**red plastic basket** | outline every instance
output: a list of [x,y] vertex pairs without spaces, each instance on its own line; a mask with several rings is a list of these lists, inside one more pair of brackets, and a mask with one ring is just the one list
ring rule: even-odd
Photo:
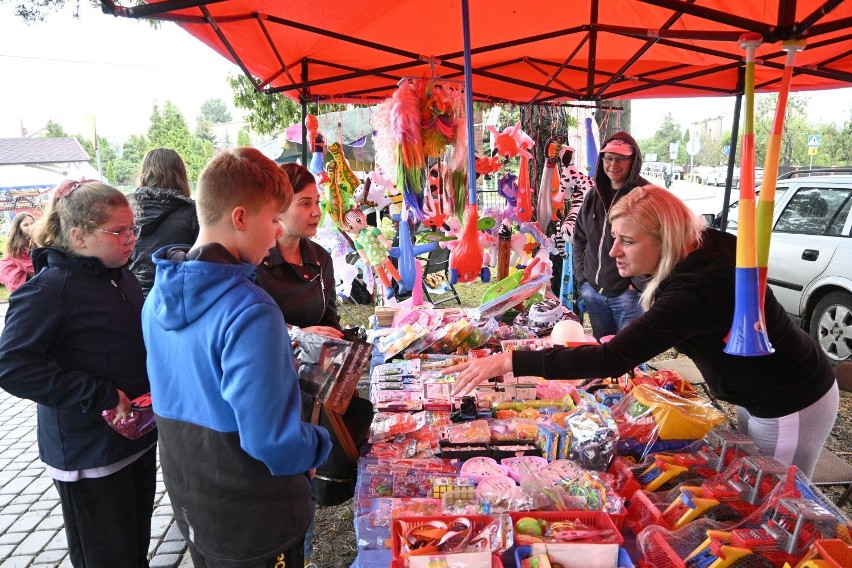
[[392,554],[395,559],[400,557],[402,553],[402,544],[406,534],[414,528],[424,525],[432,521],[437,521],[442,522],[450,526],[459,519],[464,518],[468,519],[471,523],[473,530],[480,530],[493,521],[493,517],[484,515],[458,515],[456,516],[405,516],[397,518],[392,522],[391,529],[391,544]]
[[[405,558],[393,559],[390,565],[390,568],[406,568]],[[492,568],[503,568],[504,566],[499,556],[492,555]]]
[[[513,524],[522,518],[529,517],[545,520],[549,522],[570,521],[576,520],[594,528],[602,530],[610,529],[616,538],[612,542],[602,543],[605,544],[623,544],[623,536],[609,515],[602,511],[578,511],[534,511],[512,512],[510,514]],[[590,541],[575,541],[579,543],[587,543]]]
[[827,562],[829,567],[836,568],[842,568],[852,566],[852,547],[839,539],[828,539],[824,540],[817,540],[813,545],[812,551],[802,560],[818,560],[824,563]]

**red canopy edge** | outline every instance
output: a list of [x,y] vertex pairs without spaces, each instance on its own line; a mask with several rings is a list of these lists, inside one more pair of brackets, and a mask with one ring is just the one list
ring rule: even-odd
[[[743,32],[758,32],[765,39],[756,56],[755,82],[758,93],[779,89],[785,54],[780,45],[783,40],[807,40],[807,48],[797,57],[792,90],[828,89],[852,86],[852,2],[808,0],[580,0],[564,5],[503,0],[471,1],[473,95],[477,100],[523,104],[550,104],[573,100],[594,101],[621,98],[723,96],[741,94],[744,54],[736,41]],[[392,4],[375,0],[353,0],[316,3],[261,0],[167,0],[130,7],[116,6],[112,0],[102,0],[103,11],[118,16],[173,21],[240,67],[246,75],[259,80],[258,89],[268,93],[282,92],[295,99],[335,102],[368,102],[390,97],[400,80],[408,75],[461,80],[463,75],[460,7],[455,0],[398,0]]]

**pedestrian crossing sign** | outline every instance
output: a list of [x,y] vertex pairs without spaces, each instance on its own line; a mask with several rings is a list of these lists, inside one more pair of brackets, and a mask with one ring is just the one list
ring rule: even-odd
[[821,144],[821,135],[817,135],[813,134],[812,135],[808,135],[808,147],[819,147]]

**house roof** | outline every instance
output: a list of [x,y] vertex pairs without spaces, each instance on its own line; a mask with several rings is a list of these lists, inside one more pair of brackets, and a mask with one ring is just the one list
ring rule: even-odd
[[0,166],[7,165],[38,164],[49,164],[79,162],[87,162],[92,159],[75,138],[0,138]]

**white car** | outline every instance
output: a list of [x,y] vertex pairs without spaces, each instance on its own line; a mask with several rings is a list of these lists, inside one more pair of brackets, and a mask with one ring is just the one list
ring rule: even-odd
[[706,184],[708,180],[710,175],[712,175],[715,169],[713,166],[694,166],[686,178],[692,178],[699,182],[699,183]]
[[[725,186],[727,178],[727,166],[721,166],[713,169],[713,172],[706,177],[706,185],[721,186]],[[738,187],[740,175],[740,167],[734,167],[731,187]]]
[[[775,296],[786,310],[819,344],[828,357],[834,362],[849,359],[852,354],[852,214],[852,168],[829,170],[833,175],[824,170],[805,170],[783,175],[777,182],[768,270],[768,282]],[[735,233],[737,228],[737,203],[729,208],[726,230]],[[719,226],[719,216],[715,216],[715,226]]]

